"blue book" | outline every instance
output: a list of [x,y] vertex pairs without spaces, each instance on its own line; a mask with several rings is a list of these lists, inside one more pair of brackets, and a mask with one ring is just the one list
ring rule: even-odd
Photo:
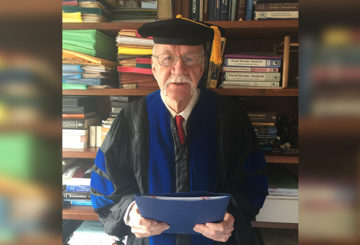
[[63,83],[74,84],[92,85],[112,85],[115,83],[112,81],[110,81],[106,79],[96,78],[81,78],[77,79],[65,78],[63,76],[62,81]]
[[231,195],[224,193],[198,192],[184,192],[180,193],[148,194],[134,196],[135,201],[139,209],[141,215],[146,218],[166,223],[171,227],[163,233],[192,234],[199,234],[193,231],[193,227],[197,224],[203,224],[207,222],[218,222],[223,220]]
[[77,79],[82,78],[82,74],[80,73],[64,72],[62,74],[62,78],[71,79]]
[[64,202],[66,202],[71,205],[82,206],[92,206],[92,203],[90,199],[63,199]]
[[90,186],[88,185],[66,185],[64,191],[71,192],[82,192],[80,193],[86,192],[90,192]]
[[245,20],[252,20],[253,18],[253,12],[254,4],[254,0],[246,0],[246,5],[245,16]]
[[83,72],[83,68],[82,70],[81,65],[69,64],[63,64],[62,67],[62,71],[65,72]]

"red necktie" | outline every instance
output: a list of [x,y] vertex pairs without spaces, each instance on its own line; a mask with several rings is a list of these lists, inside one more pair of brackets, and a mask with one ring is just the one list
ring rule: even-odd
[[177,130],[177,132],[181,145],[183,145],[185,141],[185,132],[182,126],[182,124],[184,120],[184,118],[180,115],[176,116],[175,117],[176,124]]

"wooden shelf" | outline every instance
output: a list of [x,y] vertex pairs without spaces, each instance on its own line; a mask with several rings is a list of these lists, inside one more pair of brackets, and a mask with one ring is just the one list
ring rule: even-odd
[[[65,158],[81,158],[94,159],[98,150],[98,148],[87,148],[82,150],[70,149],[63,149],[62,153],[62,157]],[[279,163],[294,164],[298,164],[299,160],[298,156],[277,155],[266,155],[265,157],[267,162],[270,163]]]
[[86,148],[84,149],[63,149],[62,152],[62,157],[65,158],[81,158],[94,159],[98,150],[98,148]]
[[[63,219],[84,220],[98,220],[98,216],[95,212],[92,207],[86,206],[69,206],[71,207],[64,208],[62,211],[62,215]],[[290,229],[298,229],[298,224],[296,223],[285,223],[265,222],[261,222],[251,221],[252,227],[261,228],[269,228]]]
[[62,218],[64,219],[83,220],[98,220],[98,216],[95,212],[92,206],[70,206],[65,208],[62,211]]
[[[232,96],[298,96],[298,88],[274,89],[256,89],[248,88],[246,89],[210,89],[213,91],[221,95]],[[116,88],[112,89],[99,89],[77,90],[63,90],[63,95],[87,95],[104,96],[116,95],[139,96],[145,96],[155,91],[156,90],[140,89],[125,89]]]
[[[298,20],[267,20],[265,21],[212,21],[206,22],[213,24],[221,26],[225,29],[228,36],[246,38],[244,35],[251,36],[251,38],[257,37],[272,36],[281,36],[285,35],[298,36],[298,26],[299,28]],[[63,23],[61,27],[65,30],[92,29],[96,29],[101,30],[107,33],[112,35],[116,35],[119,30],[123,28],[138,28],[144,23],[140,22],[109,22],[107,23]]]
[[252,227],[257,228],[268,228],[285,229],[298,229],[298,224],[296,223],[288,223],[270,222],[262,222],[252,221],[251,223]]

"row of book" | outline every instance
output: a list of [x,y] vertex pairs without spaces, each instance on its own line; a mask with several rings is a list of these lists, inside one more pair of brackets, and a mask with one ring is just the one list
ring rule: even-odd
[[151,58],[154,42],[152,38],[142,38],[137,31],[137,29],[121,29],[118,33],[116,39],[116,43],[118,50],[117,57],[118,65],[117,70],[119,73],[119,88],[140,88],[153,89],[155,90],[159,88],[157,83],[155,79],[152,74],[151,65]]
[[190,11],[189,15],[191,19],[201,21],[219,21],[252,20],[288,19],[298,19],[299,11],[298,0],[188,0],[190,5],[189,7]]
[[62,0],[63,22],[66,23],[73,23],[90,22],[97,23],[114,21],[112,22],[121,21],[137,21],[148,22],[156,20],[157,10],[157,4],[156,0],[134,0],[130,1],[104,0]]
[[281,86],[280,82],[281,78],[280,68],[282,63],[282,57],[273,53],[266,54],[262,53],[243,53],[241,54],[226,54],[224,58],[224,63],[221,71],[219,85],[217,85],[221,88],[280,88]]
[[130,103],[130,102],[138,99],[138,97],[124,96],[110,96],[110,112],[106,120],[101,120],[96,110],[96,104],[97,102],[96,97],[90,96],[63,96],[62,101],[63,105],[62,110],[62,132],[63,136],[62,147],[69,149],[83,149],[89,147],[100,147],[107,134],[110,129],[112,123],[122,109]]

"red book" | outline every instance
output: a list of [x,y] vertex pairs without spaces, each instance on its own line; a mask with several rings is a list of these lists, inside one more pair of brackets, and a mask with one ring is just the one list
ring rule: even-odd
[[151,64],[151,58],[136,58],[136,63],[141,64]]
[[117,69],[118,72],[123,72],[136,73],[147,74],[152,75],[152,71],[151,69],[141,68],[132,67],[118,66]]

